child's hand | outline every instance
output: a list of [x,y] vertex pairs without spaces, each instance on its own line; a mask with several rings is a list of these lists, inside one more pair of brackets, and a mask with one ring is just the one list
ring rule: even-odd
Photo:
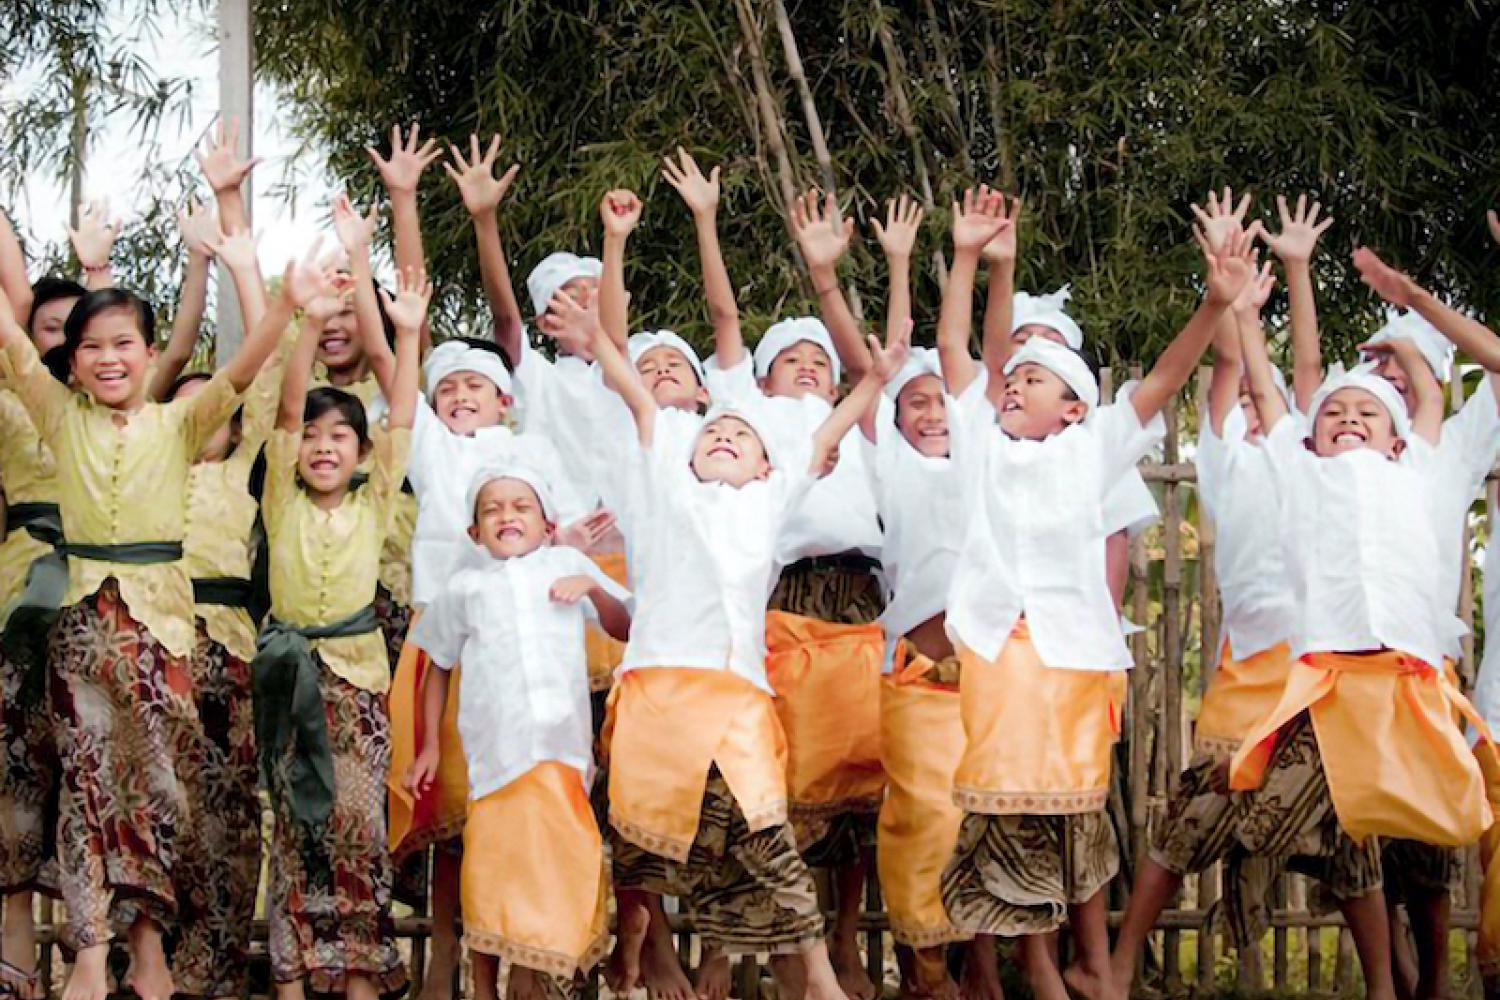
[[562,528],[557,534],[557,544],[575,548],[584,553],[591,552],[611,531],[615,527],[616,521],[615,515],[607,510],[598,510]]
[[614,189],[607,192],[601,201],[599,210],[605,233],[609,235],[624,237],[629,235],[639,224],[643,209],[642,202],[635,193],[626,189]]
[[1497,244],[1500,244],[1500,216],[1492,209],[1487,211],[1487,220],[1490,233]]
[[1246,283],[1232,307],[1236,313],[1251,319],[1257,319],[1264,308],[1274,287],[1276,281],[1271,262],[1267,260],[1254,277]]
[[678,161],[674,161],[670,155],[664,158],[662,176],[679,194],[694,215],[710,216],[715,212],[720,200],[720,167],[715,166],[707,177],[703,175],[695,160],[684,148],[679,146],[677,150]]
[[362,216],[349,200],[347,193],[340,193],[334,200],[331,207],[335,233],[341,246],[351,257],[358,253],[367,251],[371,242],[378,219],[376,207],[372,205],[368,212]]
[[903,193],[896,199],[888,199],[886,221],[884,225],[877,219],[871,221],[871,227],[888,258],[910,258],[924,213],[920,205]]
[[397,329],[398,334],[417,334],[426,318],[428,306],[433,293],[433,287],[424,269],[409,267],[397,272],[397,294],[393,297],[383,289],[379,290],[387,314]]
[[1285,196],[1278,196],[1277,202],[1282,228],[1279,234],[1266,233],[1265,240],[1271,248],[1284,263],[1305,263],[1309,261],[1318,239],[1333,223],[1333,217],[1325,216],[1320,223],[1318,217],[1321,206],[1318,202],[1313,202],[1309,209],[1306,193],[1299,196],[1295,212],[1289,212]]
[[405,788],[415,796],[422,797],[433,787],[439,771],[440,759],[439,746],[424,745],[408,769],[404,782]]
[[179,229],[184,243],[191,253],[211,257],[215,255],[214,244],[219,241],[220,233],[216,217],[212,208],[191,200],[178,214]]
[[1002,228],[981,250],[981,259],[990,264],[1013,262],[1017,255],[1017,237],[1022,206],[1021,198],[1017,196],[1010,199],[1009,205],[1003,213],[1010,224]]
[[554,582],[549,592],[549,598],[555,603],[574,605],[580,601],[591,596],[602,588],[591,576],[580,574],[560,578]]
[[500,145],[500,137],[496,135],[492,137],[485,151],[481,156],[477,135],[470,135],[470,157],[467,161],[458,148],[450,143],[449,150],[453,163],[444,163],[444,169],[457,185],[465,208],[473,216],[495,211],[507,193],[520,169],[520,164],[512,164],[498,180],[493,175],[493,168]]
[[883,346],[872,334],[866,337],[872,360],[871,372],[884,385],[888,385],[903,368],[910,356],[910,339],[914,324],[910,319],[906,321],[903,332]]
[[258,246],[258,237],[252,235],[251,230],[245,229],[229,234],[224,233],[215,225],[208,247],[210,252],[218,258],[220,262],[232,272],[243,272],[251,269],[257,264]]
[[253,168],[261,162],[261,158],[242,159],[237,152],[240,138],[240,121],[238,117],[222,118],[216,124],[214,135],[205,138],[193,155],[210,187],[217,194],[229,191],[237,191]]
[[792,226],[795,238],[810,270],[833,267],[847,250],[854,230],[854,219],[841,219],[837,201],[831,193],[824,200],[814,188],[792,203]]
[[421,176],[428,165],[442,155],[436,139],[430,138],[419,147],[418,142],[420,126],[414,121],[406,138],[402,138],[400,126],[393,124],[391,134],[391,155],[383,159],[374,147],[366,147],[366,151],[376,166],[385,187],[392,194],[414,194]]
[[1204,254],[1208,269],[1206,302],[1223,307],[1231,306],[1249,281],[1255,276],[1257,263],[1252,233],[1243,231],[1230,235],[1222,247],[1214,248],[1202,230],[1194,226],[1194,236]]
[[86,270],[101,270],[109,267],[112,248],[121,227],[119,219],[110,219],[107,199],[101,198],[89,202],[81,212],[77,230],[69,227],[67,231],[75,253],[81,266]]
[[283,276],[282,295],[294,306],[305,310],[315,301],[321,298],[337,298],[340,293],[336,280],[336,272],[319,258],[323,238],[318,237],[303,258],[289,261]]
[[549,302],[548,309],[539,322],[540,328],[568,353],[581,357],[588,358],[593,356],[596,338],[607,337],[600,323],[596,304],[586,308],[581,306],[563,291],[559,290]]
[[1210,245],[1216,249],[1222,247],[1230,236],[1244,229],[1243,221],[1251,201],[1251,195],[1247,192],[1235,206],[1232,188],[1225,186],[1221,198],[1211,190],[1207,196],[1207,211],[1194,202],[1190,207]]
[[1353,262],[1359,272],[1361,280],[1387,303],[1400,308],[1409,308],[1418,288],[1411,278],[1387,264],[1371,250],[1365,247],[1358,247],[1353,254]]
[[955,249],[978,252],[1012,223],[1004,211],[1004,196],[998,192],[992,192],[987,185],[982,185],[977,191],[971,188],[965,191],[963,203],[954,202],[952,206],[953,222],[953,238]]

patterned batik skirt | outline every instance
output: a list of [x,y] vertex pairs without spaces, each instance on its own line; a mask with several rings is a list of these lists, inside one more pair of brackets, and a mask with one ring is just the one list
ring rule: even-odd
[[39,691],[22,693],[27,669],[0,649],[0,894],[30,889],[55,889],[55,841],[59,784],[59,768],[46,683]]

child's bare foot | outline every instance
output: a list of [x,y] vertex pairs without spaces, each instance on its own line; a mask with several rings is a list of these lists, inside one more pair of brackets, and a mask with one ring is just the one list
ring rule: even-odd
[[1063,980],[1071,992],[1081,996],[1088,1000],[1116,1000],[1114,981],[1110,967],[1106,964],[1101,968],[1090,968],[1076,961],[1063,972]]
[[683,969],[673,944],[671,932],[664,911],[652,912],[640,958],[640,975],[650,1000],[692,1000],[697,994]]
[[970,942],[965,953],[964,970],[960,991],[963,1000],[1004,1000],[1004,993],[1000,978],[999,964],[995,939],[988,935],[980,935]]
[[127,986],[132,989],[144,1000],[171,1000],[175,989],[162,944],[160,927],[148,917],[140,916],[135,919],[128,931],[131,960],[125,981]]
[[544,974],[517,964],[512,964],[506,995],[507,1000],[548,1000]]
[[731,963],[728,955],[716,949],[705,948],[695,979],[694,986],[699,1000],[728,1000],[731,983]]
[[109,947],[107,943],[87,947],[79,950],[62,995],[62,1000],[106,1000],[109,990],[107,974],[107,962]]
[[419,1000],[455,1000],[453,987],[460,956],[452,948],[443,946],[434,941],[422,982]]
[[838,935],[829,941],[829,958],[841,990],[849,1000],[876,1000],[877,988],[866,972],[855,936]]
[[617,938],[614,949],[605,967],[604,974],[607,985],[612,993],[622,996],[634,990],[640,982],[642,949],[650,923],[650,916],[644,904],[623,894],[618,897],[619,905]]
[[[800,974],[804,987],[800,994],[792,993],[793,1000],[850,1000],[843,990],[831,963],[826,944],[820,941],[798,956],[784,956],[793,967],[784,971],[791,973],[791,979],[795,980]],[[777,975],[778,987],[782,981],[782,973],[778,972],[776,963],[773,958],[773,973]]]

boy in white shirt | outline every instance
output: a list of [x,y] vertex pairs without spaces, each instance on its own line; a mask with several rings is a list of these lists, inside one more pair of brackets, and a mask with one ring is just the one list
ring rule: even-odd
[[968,527],[948,597],[946,627],[961,662],[960,695],[967,745],[954,780],[954,800],[966,811],[956,848],[943,875],[941,894],[955,925],[976,934],[1021,938],[1029,981],[1038,998],[1061,1000],[1068,995],[1050,940],[1066,917],[1092,963],[1081,968],[1095,989],[1109,981],[1105,888],[1118,866],[1118,848],[1105,810],[1113,748],[1118,731],[1120,674],[1132,665],[1106,571],[1104,501],[1111,489],[1162,436],[1160,411],[1188,380],[1219,320],[1254,271],[1250,241],[1242,235],[1215,250],[1198,234],[1208,265],[1206,300],[1140,384],[1126,387],[1116,405],[1100,407],[1095,376],[1073,350],[1034,336],[1004,363],[1004,394],[995,405],[977,380],[954,402],[953,461],[962,469]]
[[587,796],[592,770],[592,736],[584,646],[584,617],[595,618],[611,635],[623,640],[629,632],[628,594],[575,549],[554,544],[557,514],[548,476],[522,458],[484,467],[472,476],[466,504],[474,512],[467,534],[484,551],[479,567],[458,569],[413,628],[411,638],[439,669],[428,673],[423,686],[424,742],[405,779],[416,795],[429,789],[440,771],[442,719],[448,702],[451,671],[464,661],[458,694],[458,726],[470,783],[462,875],[465,940],[473,956],[477,995],[483,1000],[498,1000],[499,960],[512,962],[507,997],[528,1000],[573,995],[575,980],[602,956],[607,936],[607,895],[601,836]]
[[635,418],[641,447],[632,555],[638,609],[621,672],[611,746],[611,825],[619,836],[615,862],[618,885],[656,892],[684,892],[704,942],[727,953],[769,952],[780,990],[818,1000],[844,1000],[828,959],[814,887],[787,823],[785,740],[771,702],[765,666],[765,601],[774,584],[782,525],[825,465],[828,455],[906,356],[904,342],[877,351],[879,371],[862,382],[811,437],[779,434],[755,398],[716,408],[704,419],[659,405],[601,331],[594,338],[596,354]]

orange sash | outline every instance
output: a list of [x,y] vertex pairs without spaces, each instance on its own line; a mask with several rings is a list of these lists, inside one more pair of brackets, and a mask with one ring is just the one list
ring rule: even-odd
[[1233,754],[1256,723],[1268,716],[1281,698],[1291,666],[1290,648],[1284,642],[1239,662],[1233,658],[1230,643],[1226,638],[1217,667],[1204,694],[1194,733],[1194,746],[1201,752],[1219,755]]
[[1280,729],[1304,711],[1310,712],[1339,825],[1358,843],[1371,834],[1414,840],[1438,846],[1462,846],[1475,842],[1493,820],[1480,769],[1452,713],[1456,710],[1487,734],[1474,708],[1441,672],[1395,650],[1371,654],[1311,653],[1292,664],[1283,696],[1272,712],[1254,727],[1231,762],[1231,788],[1250,790],[1261,785]]
[[[609,689],[613,682],[613,673],[623,660],[625,644],[614,639],[590,622],[585,634],[587,664],[591,691],[597,692]],[[605,574],[622,586],[627,586],[627,570],[624,552],[593,554],[591,559]]]
[[[466,762],[457,726],[460,679],[459,669],[453,669],[439,737],[441,754],[438,776],[431,789],[418,800],[404,785],[407,772],[425,739],[421,692],[428,670],[436,669],[427,655],[408,641],[403,647],[389,694],[392,758],[388,781],[388,847],[396,859],[458,836],[464,828],[469,788]],[[414,608],[411,624],[415,626],[423,611]]]

